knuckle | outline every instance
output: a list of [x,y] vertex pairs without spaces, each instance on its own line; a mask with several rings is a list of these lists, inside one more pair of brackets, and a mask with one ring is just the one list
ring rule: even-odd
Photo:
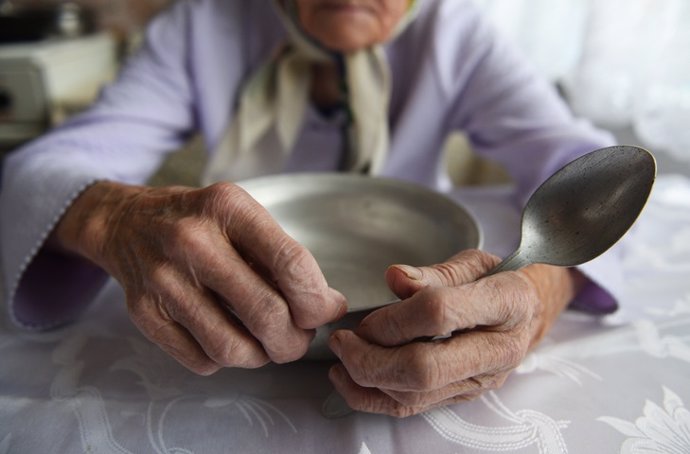
[[312,254],[302,245],[290,237],[286,236],[279,243],[273,258],[272,270],[278,282],[284,290],[289,301],[293,317],[298,326],[306,328],[314,328],[328,322],[334,315],[339,307],[334,299],[327,296],[327,285]]
[[498,320],[502,320],[505,329],[511,329],[516,327],[522,319],[521,308],[522,302],[520,299],[512,298],[506,298],[499,307]]
[[201,304],[195,297],[187,283],[182,284],[176,274],[171,272],[165,267],[160,267],[152,274],[151,285],[151,295],[149,304],[146,310],[155,317],[174,320],[185,325],[196,323],[200,316]]
[[433,266],[448,281],[457,285],[468,282],[473,281],[496,265],[501,259],[478,249],[468,249],[457,254],[445,263]]
[[[365,323],[360,323],[360,329],[363,329],[369,332],[374,332],[377,330],[386,338],[387,337],[394,340],[406,338],[408,329],[404,318],[395,311],[392,311],[388,314],[384,312],[380,313],[376,313]],[[394,342],[388,344],[382,343],[382,345],[388,345],[392,346],[396,343]],[[372,325],[376,327],[375,329],[371,329]],[[376,334],[374,333],[374,336],[369,336],[375,338]]]
[[425,395],[423,393],[391,391],[386,393],[398,403],[403,406],[410,407],[419,407],[425,405],[426,401]]
[[489,270],[499,263],[501,260],[499,257],[481,250],[477,249],[470,249],[462,252],[461,254],[464,260],[472,264],[476,267],[485,272]]
[[274,259],[274,269],[285,278],[298,282],[311,271],[313,258],[306,248],[305,248],[289,236],[285,236],[277,247]]
[[214,205],[218,203],[226,204],[230,201],[235,200],[246,193],[237,185],[227,182],[220,182],[210,185],[202,190],[202,196],[207,204]]
[[225,224],[229,226],[238,225],[242,225],[246,218],[256,215],[256,210],[252,210],[252,205],[255,203],[248,193],[238,186],[228,182],[220,182],[207,187],[201,190],[199,205],[202,215],[214,219],[219,219]]
[[248,355],[248,353],[239,340],[239,339],[232,337],[226,338],[224,337],[217,340],[207,347],[205,349],[207,355],[217,363],[223,366],[228,367],[236,366],[244,363]]
[[169,248],[171,253],[178,251],[185,253],[192,251],[197,251],[205,246],[205,238],[202,234],[196,221],[191,218],[180,218],[170,228],[166,240],[166,246]]
[[130,319],[139,330],[153,340],[158,340],[167,335],[169,328],[175,323],[160,298],[152,302],[147,298],[128,298],[127,301],[128,310]]
[[342,360],[345,365],[352,380],[359,385],[365,387],[375,387],[377,383],[373,383],[377,380],[371,378],[367,372],[367,368],[362,366],[360,359],[347,354],[346,352],[343,352]]
[[444,334],[451,329],[452,322],[449,318],[449,307],[453,301],[453,295],[449,288],[430,288],[424,290],[423,310],[422,308],[424,320],[432,326],[436,334]]
[[353,381],[359,385],[365,387],[379,387],[386,375],[390,373],[388,370],[384,370],[378,365],[372,363],[369,356],[358,351],[347,349],[343,349],[341,359],[346,368],[348,373]]
[[446,285],[457,285],[468,279],[465,276],[465,266],[459,262],[443,262],[445,263],[437,264],[432,266],[433,270],[438,274],[441,282]]
[[432,356],[429,356],[415,353],[410,355],[404,364],[407,364],[407,384],[410,389],[417,391],[423,391],[435,389],[440,380],[441,372],[439,366]]
[[269,356],[275,363],[282,364],[298,360],[305,355],[309,346],[309,341],[303,338],[296,338],[294,340],[277,344],[277,346],[269,350],[267,349]]
[[284,363],[293,361],[302,357],[308,349],[311,338],[307,331],[297,328],[292,321],[290,310],[280,296],[271,289],[265,289],[257,298],[257,302],[251,305],[249,311],[242,321],[263,345],[271,360],[277,363]]
[[509,368],[513,368],[518,366],[526,355],[527,349],[527,345],[519,338],[508,335],[503,335],[503,340],[500,344],[498,357],[503,364]]
[[221,369],[220,365],[208,359],[204,360],[199,360],[189,362],[186,364],[182,363],[185,367],[194,373],[201,376],[209,376]]
[[205,351],[209,357],[219,364],[223,366],[233,366],[235,358],[233,347],[225,342],[217,342],[205,348]]
[[319,327],[334,320],[340,312],[340,306],[332,300],[325,297],[320,293],[316,292],[302,292],[299,298],[290,298],[291,314],[296,325],[303,329],[314,329]]
[[143,298],[133,299],[128,298],[129,315],[132,322],[144,336],[154,343],[188,369],[198,375],[207,376],[217,372],[221,366],[214,360],[202,354],[198,355],[185,354],[179,347],[177,340],[179,335],[177,322],[169,315],[167,307],[160,296],[154,299]]
[[511,283],[511,290],[507,292],[493,285],[497,284],[489,279],[484,284],[488,286],[492,286],[491,292],[500,303],[496,305],[496,318],[503,327],[503,330],[513,330],[519,327],[532,318],[534,310],[536,295],[522,279],[518,278]]
[[247,327],[256,335],[261,338],[273,336],[277,336],[283,333],[289,325],[290,317],[289,309],[276,292],[269,288],[265,288],[258,293],[254,303],[250,304],[246,315],[243,320]]

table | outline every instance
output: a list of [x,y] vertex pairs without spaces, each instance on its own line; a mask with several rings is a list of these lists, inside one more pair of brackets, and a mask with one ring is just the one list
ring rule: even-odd
[[[566,311],[541,346],[529,355],[502,388],[475,400],[404,419],[360,413],[333,420],[322,418],[319,407],[332,389],[326,377],[328,363],[308,362],[267,366],[258,370],[225,370],[206,378],[189,373],[143,338],[130,323],[125,312],[123,291],[111,282],[79,322],[50,333],[18,332],[6,323],[0,329],[0,453],[144,453],[167,454],[238,453],[480,453],[485,452],[550,453],[690,453],[690,179],[667,174],[659,179],[643,215],[627,236],[623,266],[628,287],[619,313],[602,318]],[[507,208],[506,189],[456,191],[452,193],[476,213],[485,230],[487,249],[506,254],[516,239],[504,232],[516,231],[519,215]]]

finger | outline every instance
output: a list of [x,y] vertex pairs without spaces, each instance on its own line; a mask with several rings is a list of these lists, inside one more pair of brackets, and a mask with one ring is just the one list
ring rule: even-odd
[[209,292],[202,293],[187,292],[185,302],[172,302],[182,307],[177,307],[172,314],[174,320],[187,329],[200,345],[208,357],[221,366],[226,367],[255,368],[260,367],[269,362],[269,357],[260,343],[244,326],[237,322],[227,310],[223,308]]
[[341,317],[348,310],[344,296],[338,292],[330,289],[316,261],[310,252],[287,234],[264,208],[239,187],[226,189],[225,197],[234,198],[236,205],[232,211],[232,216],[225,219],[226,231],[231,241],[243,256],[259,264],[269,275],[269,279],[273,281],[288,302],[292,316],[299,327],[307,329],[315,328]]
[[269,361],[266,353],[256,339],[248,333],[246,329],[233,320],[230,314],[220,306],[210,293],[185,282],[184,278],[169,269],[162,268],[156,271],[151,282],[152,288],[156,293],[156,297],[149,300],[147,304],[139,304],[133,315],[139,321],[148,325],[163,320],[175,321],[193,337],[206,355],[220,367],[235,367],[254,368],[262,366]]
[[361,386],[374,387],[396,391],[432,391],[472,377],[487,375],[509,370],[517,366],[527,352],[528,336],[497,332],[470,331],[439,342],[415,342],[399,347],[386,348],[370,343],[350,331],[338,330],[331,335],[329,345],[341,361],[354,381]]
[[[259,276],[227,242],[226,238],[219,232],[199,231],[191,221],[183,220],[177,222],[177,231],[174,249],[166,251],[180,269],[180,273],[187,273],[192,280],[191,285],[198,288],[209,288],[218,295],[220,300],[239,318],[252,335],[260,341],[265,351],[273,361],[282,363],[294,360],[302,356],[306,351],[312,335],[295,325],[286,302],[276,289]],[[174,300],[188,291],[179,284],[187,278],[174,272],[169,276],[159,269],[156,279],[162,292],[168,292],[167,297]]]
[[389,287],[401,299],[407,298],[421,289],[430,286],[459,286],[476,280],[484,275],[500,261],[499,257],[477,250],[466,250],[459,253],[442,263],[425,267],[414,267],[407,265],[393,265],[386,271],[386,280]]
[[354,410],[371,413],[385,414],[397,417],[404,417],[416,414],[415,410],[401,404],[378,389],[362,387],[352,380],[343,366],[339,364],[335,364],[329,371],[329,378],[335,389],[345,400],[350,408]]
[[480,280],[461,287],[429,287],[419,291],[411,297],[398,303],[383,307],[367,315],[361,322],[356,331],[361,336],[372,342],[385,346],[402,345],[415,339],[447,336],[456,331],[472,329],[479,326],[498,331],[506,331],[528,321],[531,317],[535,296],[526,280],[516,274],[503,274]]
[[[445,399],[431,403],[423,403],[419,405],[411,404],[400,401],[383,391],[376,388],[366,388],[359,385],[351,379],[342,365],[336,364],[329,371],[329,378],[336,390],[345,400],[351,409],[363,412],[383,414],[401,418],[423,413],[436,407],[448,405],[459,402],[472,400],[481,395],[482,391],[475,391],[453,395]],[[423,393],[414,393],[419,396]],[[424,402],[420,397],[419,401]]]
[[471,378],[445,386],[439,389],[425,392],[410,392],[389,390],[383,389],[382,391],[399,403],[408,407],[427,408],[440,405],[451,400],[455,402],[462,400],[472,400],[487,391],[500,388],[504,383],[510,372],[501,372],[494,374],[488,374]]
[[188,331],[173,320],[167,317],[158,317],[138,316],[136,312],[129,312],[133,323],[145,337],[155,344],[185,367],[200,375],[210,375],[222,367],[211,359]]

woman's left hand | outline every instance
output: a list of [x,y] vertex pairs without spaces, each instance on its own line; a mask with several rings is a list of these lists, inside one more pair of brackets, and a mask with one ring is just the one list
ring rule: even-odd
[[[353,409],[402,417],[422,412],[434,407],[471,399],[488,390],[500,387],[529,351],[542,337],[574,296],[579,275],[568,269],[544,265],[533,265],[516,272],[504,272],[488,277],[482,277],[500,261],[497,257],[477,250],[463,251],[442,264],[421,268],[396,265],[388,269],[386,276],[389,287],[403,300],[369,314],[354,331],[340,330],[332,334],[328,345],[342,361],[331,368],[329,376],[337,390]],[[437,336],[449,336],[441,339],[431,340]]]

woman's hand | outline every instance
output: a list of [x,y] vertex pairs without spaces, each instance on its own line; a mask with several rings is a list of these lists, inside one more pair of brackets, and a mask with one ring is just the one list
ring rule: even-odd
[[[355,331],[341,330],[332,334],[329,345],[342,362],[332,367],[329,374],[335,387],[353,409],[402,417],[419,413],[434,407],[474,398],[483,392],[501,386],[511,372],[542,337],[574,295],[577,284],[569,270],[545,265],[533,265],[517,272],[503,272],[489,277],[481,278],[500,261],[497,257],[475,250],[461,252],[443,264],[422,268],[395,265],[388,270],[386,276],[389,286],[403,300],[369,314]],[[431,340],[436,336],[449,336],[443,339]]]
[[125,290],[130,317],[143,334],[191,370],[200,374],[210,374],[222,367],[258,367],[270,361],[282,363],[300,358],[306,351],[314,335],[314,328],[338,318],[346,312],[345,297],[329,288],[313,256],[279,227],[266,210],[235,184],[218,184],[202,189],[181,188],[149,188],[102,182],[91,186],[77,199],[56,228],[52,241],[67,250],[81,254],[103,268],[118,280]]

